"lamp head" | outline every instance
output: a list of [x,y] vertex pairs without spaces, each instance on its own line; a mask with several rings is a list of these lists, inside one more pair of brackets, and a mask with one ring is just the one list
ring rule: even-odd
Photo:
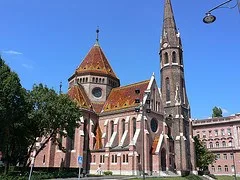
[[216,20],[216,17],[209,12],[207,12],[205,17],[203,18],[203,22],[207,24],[212,23]]

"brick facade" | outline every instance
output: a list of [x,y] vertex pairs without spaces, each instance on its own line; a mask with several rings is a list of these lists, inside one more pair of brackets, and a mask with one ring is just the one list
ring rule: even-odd
[[103,171],[111,171],[115,174],[128,175],[138,175],[144,172],[150,175],[160,175],[164,171],[172,171],[179,174],[195,170],[195,158],[194,143],[192,137],[192,125],[184,78],[184,69],[182,55],[182,46],[180,37],[174,20],[172,8],[170,0],[165,0],[163,31],[160,47],[161,75],[161,89],[157,85],[154,73],[149,80],[139,82],[125,86],[120,87],[120,81],[115,74],[103,52],[98,42],[98,37],[95,44],[73,74],[69,79],[69,89],[68,93],[71,98],[78,103],[83,116],[80,118],[79,127],[75,131],[75,135],[74,139],[66,138],[62,139],[63,145],[67,148],[65,153],[59,150],[56,144],[49,143],[37,157],[35,164],[36,167],[67,167],[78,168],[78,156],[83,156],[83,162],[82,167],[84,173],[100,173]]

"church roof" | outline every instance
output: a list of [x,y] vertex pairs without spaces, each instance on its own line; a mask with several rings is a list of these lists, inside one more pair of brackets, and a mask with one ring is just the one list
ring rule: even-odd
[[78,84],[75,84],[75,85],[71,87],[68,91],[68,94],[73,101],[77,102],[77,105],[81,108],[82,108],[86,109],[91,110],[91,108],[92,106],[90,101],[82,86]]
[[[138,98],[142,99],[144,91],[146,90],[150,81],[151,80],[147,80],[141,82],[125,86],[112,89],[105,104],[104,105],[102,113],[103,112],[109,112],[117,110],[125,109],[127,108],[136,107],[138,104],[135,103],[135,99]],[[134,90],[138,89],[140,90],[140,94],[136,94]]]
[[97,43],[90,49],[90,50],[80,65],[76,70],[76,74],[78,75],[83,74],[93,74],[100,75],[109,76],[113,78],[118,79],[108,61],[97,41]]

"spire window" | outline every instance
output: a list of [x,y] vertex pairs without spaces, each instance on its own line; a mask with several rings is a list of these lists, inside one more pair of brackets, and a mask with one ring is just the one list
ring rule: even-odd
[[176,60],[176,53],[177,52],[173,51],[172,56],[172,63],[177,63]]
[[164,64],[168,64],[169,63],[168,54],[166,51],[164,54]]
[[168,77],[167,77],[165,81],[166,87],[166,101],[170,101],[170,81]]

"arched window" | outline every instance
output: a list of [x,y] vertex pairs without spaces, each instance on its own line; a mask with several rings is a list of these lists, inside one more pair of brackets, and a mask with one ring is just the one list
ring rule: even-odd
[[211,141],[209,144],[209,148],[213,148],[213,143]]
[[226,147],[226,142],[224,140],[222,143],[223,148],[224,147]]
[[176,63],[176,53],[177,52],[173,51],[172,56],[172,63]]
[[114,131],[114,122],[112,120],[110,123],[110,129],[111,127],[110,131],[110,135],[111,137]]
[[229,141],[228,146],[231,147],[232,145],[232,141]]
[[221,170],[221,166],[219,164],[218,169],[219,173]]
[[166,51],[164,54],[164,64],[168,64],[169,63],[168,54]]
[[124,134],[125,130],[125,119],[123,119],[122,122],[122,136]]
[[136,119],[134,118],[133,117],[132,121],[133,135],[133,137],[136,131]]
[[212,166],[212,172],[215,172],[215,168],[216,167]]
[[167,82],[165,82],[166,86],[166,101],[170,101],[170,81],[168,77],[167,77],[165,81]]
[[216,142],[216,148],[219,148],[219,142]]

